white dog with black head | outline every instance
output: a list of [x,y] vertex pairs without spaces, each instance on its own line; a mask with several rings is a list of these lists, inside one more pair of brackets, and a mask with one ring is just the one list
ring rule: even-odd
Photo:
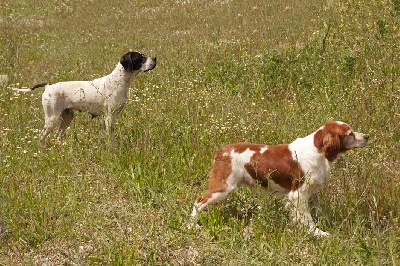
[[61,82],[53,84],[41,83],[27,89],[13,89],[17,91],[28,92],[41,87],[46,87],[42,97],[42,101],[45,117],[45,124],[40,136],[40,143],[43,148],[45,145],[45,137],[59,124],[59,128],[55,136],[59,141],[65,130],[70,124],[73,119],[74,114],[74,110],[84,111],[90,114],[94,117],[103,115],[105,116],[104,127],[100,134],[100,138],[106,133],[115,129],[116,119],[126,103],[128,99],[129,89],[136,75],[140,72],[145,72],[156,68],[156,58],[146,57],[138,52],[130,52],[123,55],[116,67],[109,75],[90,81],[73,81]]

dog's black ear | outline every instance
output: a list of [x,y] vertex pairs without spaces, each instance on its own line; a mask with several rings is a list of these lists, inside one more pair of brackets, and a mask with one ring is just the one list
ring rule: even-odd
[[122,56],[121,60],[120,61],[121,64],[127,72],[132,72],[136,70],[138,70],[142,67],[143,59],[144,59],[143,55],[137,52],[129,52]]

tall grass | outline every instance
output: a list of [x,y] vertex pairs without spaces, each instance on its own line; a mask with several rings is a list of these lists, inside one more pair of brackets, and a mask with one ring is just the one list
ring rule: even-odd
[[[399,20],[397,1],[274,1],[140,1],[32,1],[6,0],[2,6],[0,20],[0,74],[8,74],[9,82],[0,86],[0,264],[7,265],[266,265],[348,265],[396,265],[400,264],[399,211],[400,181],[399,152]],[[312,237],[290,222],[280,201],[268,193],[255,194],[242,190],[200,217],[202,227],[187,231],[186,226],[194,199],[205,187],[214,152],[225,143],[247,141],[272,144],[288,142],[311,133],[329,119],[342,120],[352,125],[355,130],[370,134],[370,141],[366,148],[346,154],[334,165],[330,183],[320,194],[321,212],[317,222],[322,229],[333,234],[328,240]],[[158,68],[139,75],[132,85],[129,102],[119,116],[115,137],[101,141],[97,137],[102,121],[80,112],[60,143],[49,140],[47,149],[39,149],[38,136],[43,124],[40,90],[29,94],[15,94],[9,87],[34,85],[35,83],[93,79],[110,73],[121,56],[132,49],[158,58]]]

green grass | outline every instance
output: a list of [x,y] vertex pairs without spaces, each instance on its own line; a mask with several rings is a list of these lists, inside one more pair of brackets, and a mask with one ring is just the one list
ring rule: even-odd
[[[0,265],[400,265],[400,160],[399,149],[400,49],[398,44],[400,24],[399,1],[364,1],[356,0],[334,1],[210,1],[83,1],[70,0],[42,1],[5,0],[0,15],[0,74],[8,75],[9,81],[0,85]],[[337,161],[331,175],[331,182],[320,194],[322,212],[317,222],[320,228],[333,234],[329,239],[314,238],[290,222],[282,203],[269,193],[253,194],[244,189],[229,197],[226,202],[201,215],[202,227],[190,231],[186,227],[194,200],[204,189],[214,154],[219,147],[230,142],[245,141],[274,144],[288,142],[311,133],[329,119],[346,121],[355,129],[371,136],[366,148],[347,153]],[[136,50],[158,58],[158,66],[153,71],[139,75],[132,86],[129,102],[119,116],[115,138],[106,141],[97,139],[102,121],[83,113],[77,115],[61,144],[48,140],[48,149],[39,149],[38,135],[43,125],[41,91],[16,95],[9,87],[33,85],[37,83],[73,80],[87,80],[109,74],[124,52]]]

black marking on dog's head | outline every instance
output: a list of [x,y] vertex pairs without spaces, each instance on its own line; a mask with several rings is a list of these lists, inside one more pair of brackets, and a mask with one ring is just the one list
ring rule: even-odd
[[124,68],[127,72],[132,72],[136,70],[140,70],[142,66],[142,65],[146,60],[147,58],[142,55],[141,53],[137,52],[129,52],[122,56],[120,62]]

